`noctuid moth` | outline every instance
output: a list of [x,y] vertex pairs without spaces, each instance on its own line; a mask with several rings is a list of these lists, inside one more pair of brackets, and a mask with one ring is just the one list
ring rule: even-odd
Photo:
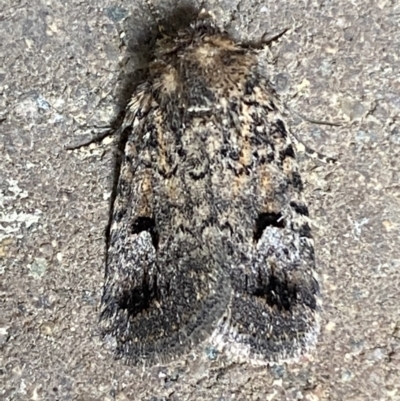
[[268,362],[297,355],[314,342],[318,330],[319,288],[316,276],[313,244],[308,219],[308,210],[302,196],[302,181],[298,170],[292,138],[282,116],[279,100],[258,62],[257,51],[239,43],[218,27],[210,13],[202,12],[196,21],[172,37],[164,35],[157,42],[146,80],[136,88],[128,105],[122,129],[128,132],[112,214],[106,265],[106,275],[101,311],[101,327],[107,339],[111,340],[117,356],[126,357],[134,364],[164,363],[179,357],[202,343],[211,345],[230,357]]

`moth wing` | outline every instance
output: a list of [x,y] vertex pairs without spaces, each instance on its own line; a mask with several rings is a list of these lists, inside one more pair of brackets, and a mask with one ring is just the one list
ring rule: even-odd
[[187,218],[180,216],[179,200],[173,192],[174,175],[166,176],[160,158],[164,160],[166,153],[175,153],[168,143],[161,143],[160,132],[164,128],[160,122],[160,114],[149,88],[146,84],[139,88],[132,100],[125,122],[125,127],[133,127],[127,141],[114,204],[107,257],[106,278],[102,300],[101,323],[105,335],[112,340],[117,356],[126,356],[135,364],[142,362],[147,363],[166,362],[179,356],[206,338],[215,328],[229,301],[230,295],[229,277],[220,265],[220,257],[214,245],[206,239],[215,237],[190,226]]

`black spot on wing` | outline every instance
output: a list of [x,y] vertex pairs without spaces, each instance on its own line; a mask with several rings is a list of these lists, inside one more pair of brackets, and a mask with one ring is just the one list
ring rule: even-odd
[[269,226],[280,228],[285,228],[285,222],[282,217],[281,213],[260,213],[255,223],[255,227],[253,237],[256,242],[260,239],[264,230]]

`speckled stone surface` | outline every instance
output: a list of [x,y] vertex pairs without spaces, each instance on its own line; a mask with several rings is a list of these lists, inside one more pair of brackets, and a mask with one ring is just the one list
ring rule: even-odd
[[[233,35],[246,41],[259,39],[264,32],[273,33],[288,27],[289,31],[271,47],[266,70],[289,108],[314,120],[325,120],[342,123],[340,127],[310,124],[292,113],[288,116],[294,131],[307,145],[325,154],[339,156],[335,166],[318,164],[301,156],[306,195],[315,224],[313,231],[323,291],[322,329],[316,349],[295,363],[263,368],[233,364],[216,358],[188,360],[166,367],[135,369],[113,359],[100,337],[96,326],[104,274],[105,232],[108,221],[115,157],[115,138],[74,151],[66,151],[63,146],[90,133],[91,127],[108,125],[118,114],[133,84],[140,79],[142,73],[133,71],[143,65],[156,28],[145,4],[132,1],[43,1],[28,2],[0,0],[0,256],[0,400],[208,400],[231,401],[236,400],[400,400],[400,88],[400,5],[393,1],[266,1],[208,1],[208,6]],[[171,12],[174,1],[154,2],[161,15]]]

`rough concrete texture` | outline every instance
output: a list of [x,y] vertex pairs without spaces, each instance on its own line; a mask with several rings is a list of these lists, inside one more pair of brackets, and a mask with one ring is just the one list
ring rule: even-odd
[[[113,359],[97,333],[98,309],[104,274],[105,232],[108,220],[116,142],[110,139],[72,152],[64,150],[64,145],[90,133],[90,127],[109,124],[123,105],[129,87],[122,77],[139,78],[132,70],[144,61],[156,28],[144,3],[119,0],[72,1],[38,0],[31,2],[1,0],[0,7],[0,164],[0,283],[1,299],[0,322],[0,400],[155,400],[400,400],[400,184],[400,74],[400,4],[392,0],[356,0],[264,1],[239,0],[209,1],[208,6],[235,37],[247,40],[290,28],[278,43],[273,44],[266,69],[290,108],[314,120],[341,122],[340,128],[303,122],[293,111],[289,116],[294,132],[312,148],[340,158],[336,166],[318,164],[301,157],[307,197],[315,222],[314,233],[324,306],[321,331],[317,347],[299,362],[262,368],[212,360],[206,362],[183,360],[175,366],[138,370]],[[172,11],[173,1],[154,4],[162,16]]]

